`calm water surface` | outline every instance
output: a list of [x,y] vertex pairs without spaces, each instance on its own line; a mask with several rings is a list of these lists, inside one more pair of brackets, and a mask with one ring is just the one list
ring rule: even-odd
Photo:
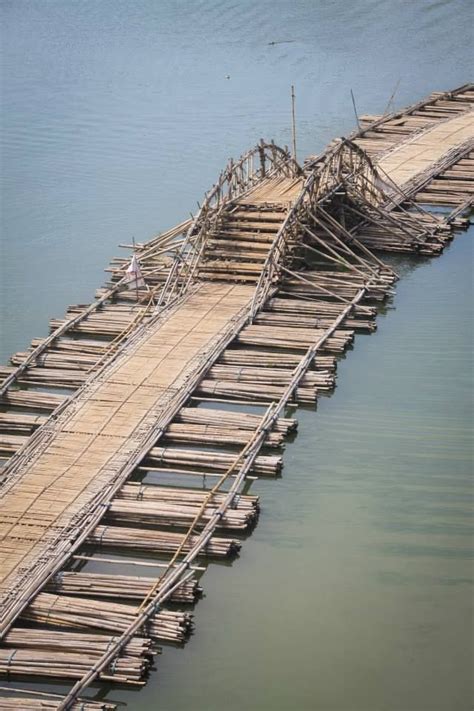
[[[472,232],[459,237],[439,260],[396,260],[403,277],[373,336],[361,336],[339,367],[338,387],[333,397],[320,399],[317,411],[300,410],[297,440],[287,446],[283,479],[256,483],[251,490],[261,495],[263,507],[259,525],[232,566],[212,566],[203,579],[206,597],[196,607],[196,633],[184,649],[165,649],[147,687],[137,692],[112,690],[109,695],[137,711],[432,711],[467,711],[472,707],[471,564],[472,540],[472,372],[470,331],[472,320]],[[332,137],[350,132],[354,122],[349,90],[353,88],[360,113],[382,113],[397,82],[396,106],[416,100],[431,91],[467,82],[472,42],[472,4],[467,1],[354,1],[166,2],[110,0],[2,0],[2,14],[2,361],[47,329],[48,317],[61,315],[68,303],[88,301],[118,243],[145,239],[188,216],[229,156],[237,156],[263,136],[289,144],[289,84],[296,84],[299,157],[321,149]]]

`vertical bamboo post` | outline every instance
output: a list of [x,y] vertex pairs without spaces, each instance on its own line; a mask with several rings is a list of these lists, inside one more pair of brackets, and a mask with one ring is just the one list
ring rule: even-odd
[[352,89],[350,90],[352,101],[353,107],[357,124],[359,130],[360,132],[361,126],[360,128],[360,123],[357,111],[356,106],[354,95]]
[[292,113],[292,131],[293,153],[293,157],[295,161],[297,161],[296,138],[296,133],[295,110],[295,94],[294,87],[295,86],[291,85],[291,91]]
[[263,139],[261,139],[259,146],[259,152],[261,167],[261,177],[265,179],[266,173],[265,160],[264,143]]
[[[136,276],[135,281],[136,294],[136,298],[137,304],[139,301],[138,280],[138,279]],[[133,252],[134,255],[136,255],[136,245],[134,236],[132,236]]]

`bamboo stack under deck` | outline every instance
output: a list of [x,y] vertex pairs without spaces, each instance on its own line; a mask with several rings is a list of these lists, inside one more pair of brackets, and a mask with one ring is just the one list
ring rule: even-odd
[[[119,548],[125,550],[134,550],[145,551],[155,554],[173,555],[180,548],[185,538],[184,534],[175,532],[149,529],[128,528],[123,526],[106,525],[97,527],[88,539],[88,544],[100,547],[106,547]],[[235,556],[241,548],[241,542],[236,539],[213,536],[202,551],[202,555],[207,557],[226,558]],[[184,545],[183,551],[188,552],[196,541],[196,536],[192,536]]]
[[[106,601],[47,593],[40,593],[22,615],[22,619],[40,624],[79,629],[99,629],[115,634],[125,630],[136,614],[135,606]],[[144,631],[151,637],[162,642],[183,642],[192,631],[192,617],[189,613],[170,610],[161,610],[150,622]]]
[[[142,600],[156,583],[156,578],[141,576],[131,576],[112,574],[66,571],[58,574],[47,587],[47,591],[68,596],[75,595],[97,598],[110,598],[126,600]],[[193,604],[199,599],[202,591],[196,579],[191,579],[184,582],[171,596],[170,603]],[[141,654],[146,654],[145,650]]]

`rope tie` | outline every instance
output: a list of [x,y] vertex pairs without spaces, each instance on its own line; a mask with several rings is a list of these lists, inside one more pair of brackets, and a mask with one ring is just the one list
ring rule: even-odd
[[104,526],[104,527],[100,535],[100,537],[98,543],[100,545],[102,545],[104,536],[109,527],[110,526]]

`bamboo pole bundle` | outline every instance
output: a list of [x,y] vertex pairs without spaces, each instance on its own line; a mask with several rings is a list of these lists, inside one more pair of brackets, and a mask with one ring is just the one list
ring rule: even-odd
[[[79,353],[82,355],[90,355],[99,357],[105,353],[109,344],[103,340],[82,338],[81,337],[73,338],[68,338],[63,336],[63,337],[56,339],[53,346],[48,349],[48,353],[66,352],[75,354]],[[41,345],[45,339],[33,339],[31,345],[33,349]]]
[[[346,285],[354,287],[355,289],[365,287],[368,289],[368,295],[375,286],[382,288],[385,284],[388,287],[394,284],[397,279],[396,275],[392,271],[387,268],[379,268],[377,275],[377,284],[370,283],[371,279],[367,284],[367,277],[351,272],[352,273],[345,272],[325,270],[321,272],[313,271],[309,270],[304,272],[304,276],[308,279],[315,278],[318,282],[328,286],[343,287]],[[370,296],[365,297],[370,299]]]
[[[371,286],[370,282],[376,279],[376,284],[381,284],[386,283],[390,286],[398,279],[392,270],[380,263],[375,276],[371,275],[345,271],[325,269],[321,271],[313,270],[309,269],[304,272],[305,277],[309,279],[313,278],[329,286],[333,285],[342,287],[346,285],[354,287]],[[326,213],[328,220],[330,217],[329,213]],[[364,308],[359,305],[360,309]]]
[[[80,387],[87,377],[87,372],[79,370],[59,369],[33,366],[24,371],[15,381],[19,384],[36,385],[40,386],[45,385],[49,387],[74,388]],[[4,376],[2,371],[5,369],[0,368],[0,378]]]
[[[39,356],[36,362],[36,366],[43,366],[56,369],[79,370],[87,372],[91,367],[95,365],[97,358],[88,354],[82,353],[75,353],[71,354],[67,352],[59,351],[55,351],[52,347]],[[11,357],[11,362],[15,365],[20,365],[28,356],[29,352],[18,352]]]
[[[167,428],[164,435],[168,443],[199,443],[211,446],[223,445],[242,446],[246,444],[251,436],[250,430],[237,430],[231,427],[222,427],[205,424],[194,424],[172,423]],[[269,432],[266,438],[265,445],[271,447],[279,447],[283,445],[283,437],[282,433],[274,432],[276,433]]]
[[47,418],[43,415],[39,415],[11,412],[0,412],[0,428],[7,431],[30,434],[32,431],[46,422]]
[[[227,348],[218,359],[218,363],[233,365],[254,365],[260,367],[278,368],[279,367],[296,367],[300,361],[300,356],[295,354],[265,350],[262,348],[252,350],[248,350],[243,348]],[[314,359],[313,366],[317,369],[331,370],[335,371],[337,366],[337,362],[335,357],[331,355],[318,355]]]
[[29,438],[26,436],[14,434],[5,434],[0,432],[0,455],[5,455],[10,456],[20,449],[24,445]]
[[[201,396],[207,398],[225,399],[255,402],[271,402],[280,398],[285,389],[283,385],[275,386],[263,383],[245,382],[212,379],[203,379],[197,390],[197,397]],[[316,401],[318,392],[315,387],[307,386],[303,386],[296,389],[295,394],[295,398],[296,402],[313,403]]]
[[[132,605],[118,603],[101,600],[60,595],[41,592],[23,612],[20,618],[42,625],[80,629],[101,629],[115,634],[124,631],[135,617],[137,608]],[[192,626],[192,616],[186,612],[166,610],[160,610],[149,622],[144,629],[145,634],[160,641],[183,642],[191,632]]]
[[[156,582],[156,578],[141,576],[132,576],[98,573],[90,573],[66,571],[57,574],[47,586],[44,591],[58,594],[69,595],[90,596],[96,598],[118,598],[122,600],[142,600]],[[170,598],[170,602],[190,604],[195,603],[202,591],[196,579],[190,578],[177,588]],[[132,655],[132,650],[127,652]],[[78,647],[74,646],[75,651]]]
[[[329,316],[336,317],[342,312],[343,308],[340,304],[325,300],[313,301],[304,301],[297,299],[282,298],[281,296],[276,296],[268,301],[263,312],[274,312],[304,315],[319,316]],[[375,317],[377,313],[377,309],[358,306],[353,312],[353,317],[366,317],[368,316]]]
[[[151,449],[147,458],[148,463],[168,465],[176,465],[186,467],[207,469],[220,471],[224,471],[232,465],[235,455],[230,453],[213,452],[209,452],[191,449],[186,449],[156,446]],[[283,461],[281,456],[274,455],[260,455],[256,457],[255,462],[251,470],[253,474],[264,476],[275,476],[281,470]]]
[[[103,337],[108,337],[112,338],[117,336],[123,331],[125,327],[113,321],[110,322],[104,319],[104,320],[97,322],[90,322],[86,320],[80,322],[73,327],[70,331],[72,333],[96,335]],[[50,319],[50,327],[53,331],[60,327],[65,323],[65,319]]]
[[[132,482],[124,485],[117,494],[117,499],[174,502],[185,502],[191,505],[197,504],[201,505],[208,495],[207,489],[190,489],[159,486]],[[259,496],[240,494],[234,502],[233,508],[255,511],[259,510]],[[220,505],[225,498],[225,494],[217,492],[213,496],[213,504]]]
[[[281,313],[266,313],[264,312],[257,315],[253,322],[259,325],[288,327],[317,328],[327,329],[334,320],[334,316],[312,316]],[[374,320],[370,319],[352,318],[347,318],[341,325],[342,329],[348,329],[358,331],[372,332],[376,330],[376,326]]]
[[443,242],[425,242],[421,244],[415,240],[411,242],[402,241],[383,229],[366,231],[365,227],[364,230],[357,233],[357,237],[363,244],[372,249],[383,251],[403,253],[408,254],[417,253],[424,256],[435,256],[441,253],[444,247]]
[[42,410],[51,411],[55,409],[66,399],[67,395],[54,394],[42,391],[24,390],[16,390],[10,389],[1,397],[0,401],[2,404],[35,410]]
[[[258,424],[259,416],[244,412],[235,412],[203,408],[190,408],[182,407],[175,420],[183,423],[198,424],[220,425],[237,429],[249,430],[253,431]],[[278,418],[275,422],[274,427],[274,431],[286,435],[297,428],[297,420],[290,418]],[[225,350],[223,354],[240,353],[240,351],[233,351]],[[246,358],[245,363],[248,362]]]
[[[99,633],[84,633],[27,627],[23,628],[13,627],[3,639],[2,644],[7,647],[45,649],[62,652],[74,650],[74,652],[99,656],[115,641],[116,637]],[[125,656],[143,657],[153,655],[156,651],[151,638],[135,636],[128,641],[122,651]],[[79,573],[76,575],[84,575]]]
[[[162,554],[172,554],[178,549],[184,537],[182,533],[146,529],[130,528],[114,526],[98,526],[88,538],[88,543],[93,545],[128,549],[149,551]],[[240,540],[213,536],[201,553],[207,556],[221,558],[234,556],[241,548]],[[194,542],[195,536],[186,544],[190,549]]]
[[[75,652],[28,648],[29,649],[13,649],[0,647],[0,675],[9,678],[13,676],[33,676],[48,677],[56,679],[80,679],[97,660],[98,656],[90,654],[79,654]],[[150,665],[149,659],[145,658],[118,656],[100,675],[99,679],[121,683],[142,684]]]
[[[206,376],[207,379],[255,383],[271,384],[276,385],[287,384],[291,380],[293,369],[280,367],[276,368],[267,367],[263,368],[252,366],[235,366],[219,364],[211,367]],[[316,387],[323,390],[328,390],[334,387],[335,382],[334,375],[327,370],[308,371],[300,381],[302,387]]]
[[[180,528],[189,526],[193,521],[200,508],[199,504],[194,506],[160,501],[133,501],[120,499],[112,501],[108,511],[107,520],[114,523],[135,524],[153,524],[162,527]],[[218,528],[233,531],[246,531],[255,523],[258,512],[254,509],[243,509],[237,508],[228,510],[219,520]],[[200,525],[205,525],[214,514],[218,506],[214,504],[207,506],[201,514]]]
[[[313,329],[272,327],[256,325],[252,324],[241,330],[236,339],[236,342],[243,345],[253,345],[277,348],[283,348],[304,350],[315,341],[323,334],[323,330]],[[341,353],[353,340],[353,331],[337,330],[331,338],[325,343],[325,350],[330,352]]]
[[[307,272],[303,272],[305,280],[309,280],[311,284],[306,286],[296,279],[290,278],[283,280],[282,285],[282,289],[287,293],[298,298],[304,298],[311,294],[317,295],[322,298],[327,295],[327,289],[330,288],[336,292],[337,296],[345,301],[350,301],[357,293],[357,286],[352,286],[342,283],[337,283],[335,279],[322,281]],[[367,292],[367,298],[372,301],[383,301],[387,295],[387,289],[379,285],[373,285]]]

